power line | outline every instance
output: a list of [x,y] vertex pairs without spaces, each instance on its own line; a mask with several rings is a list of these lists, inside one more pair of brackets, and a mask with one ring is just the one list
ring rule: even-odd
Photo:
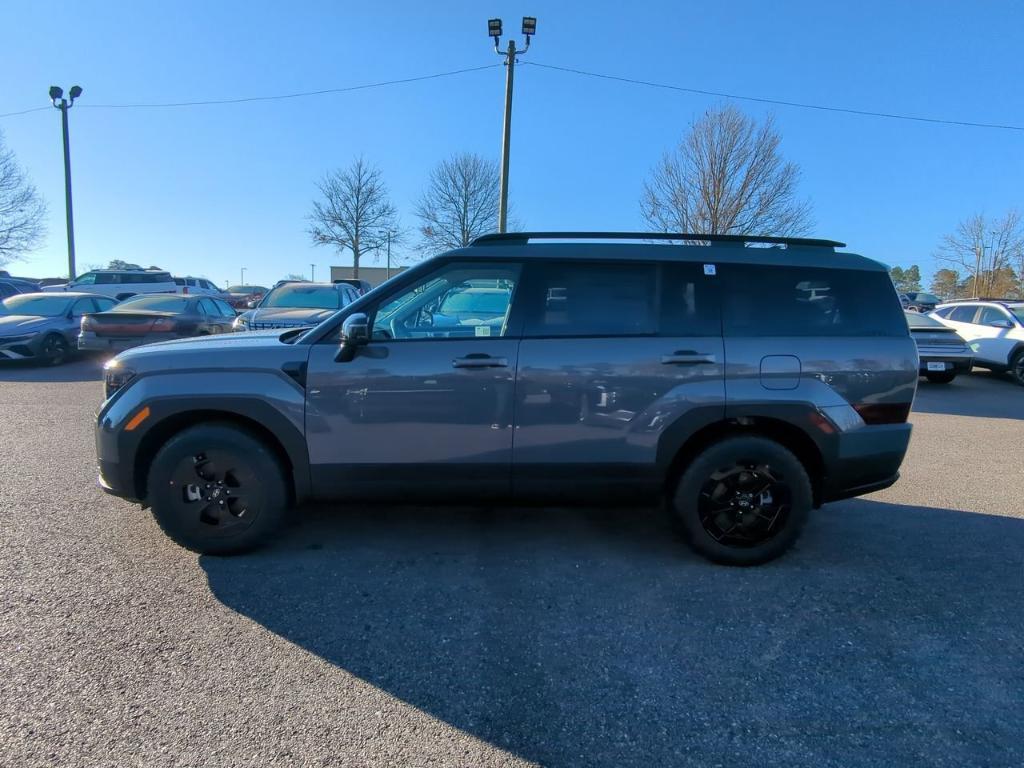
[[1004,130],[1024,131],[1024,126],[1009,125],[967,121],[963,121],[845,108],[742,95],[674,85],[587,71],[578,69],[531,61],[522,63],[530,66],[580,75],[589,77],[681,92],[799,108],[858,115],[929,123]]
[[16,116],[49,109],[49,105],[44,107],[40,107],[23,110],[21,111],[3,114],[0,114],[0,118]]
[[[349,92],[423,81],[441,78],[499,67],[500,63],[485,65],[407,78],[313,91],[273,95],[244,97],[231,99],[216,99],[196,101],[155,103],[113,104],[91,104],[85,103],[77,105],[79,109],[133,109],[168,108],[219,105],[266,101],[274,101]],[[15,116],[50,108],[48,107],[40,107],[17,112],[0,114],[0,118]]]

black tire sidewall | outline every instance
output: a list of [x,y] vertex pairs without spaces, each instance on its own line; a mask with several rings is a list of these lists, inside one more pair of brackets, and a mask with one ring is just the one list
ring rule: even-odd
[[[229,424],[207,424],[188,428],[170,438],[158,452],[150,467],[147,485],[147,499],[157,522],[166,534],[181,546],[202,554],[230,554],[248,551],[265,543],[280,527],[284,519],[288,503],[288,493],[280,461],[265,443],[245,429]],[[262,505],[256,519],[251,526],[231,537],[217,536],[204,537],[195,535],[182,521],[180,508],[171,502],[169,477],[183,458],[210,449],[228,450],[244,459],[258,479],[259,487],[253,491],[260,496]]]
[[1024,350],[1019,350],[1013,357],[1011,361],[1009,370],[1011,378],[1019,385],[1024,386]]
[[[70,355],[70,346],[61,334],[53,333],[44,338],[41,347],[44,352],[44,364],[53,366],[58,365],[66,361]],[[51,341],[61,347],[63,351],[59,356],[53,356],[46,351]]]
[[[757,436],[736,436],[713,444],[700,453],[682,474],[673,497],[672,510],[682,534],[693,549],[708,559],[721,564],[739,566],[757,565],[777,558],[791,547],[800,535],[813,506],[813,491],[805,468],[792,452],[773,440]],[[713,471],[747,458],[763,462],[779,472],[786,481],[792,495],[791,507],[783,528],[764,544],[748,548],[731,547],[717,542],[704,528],[700,521],[698,506],[699,493]]]

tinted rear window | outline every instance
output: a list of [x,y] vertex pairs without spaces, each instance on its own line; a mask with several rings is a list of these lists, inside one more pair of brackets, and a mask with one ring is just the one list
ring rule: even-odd
[[789,267],[746,265],[726,265],[720,269],[727,285],[722,299],[725,334],[733,336],[908,336],[908,329],[900,303],[890,280],[885,273],[808,267]]
[[578,263],[539,263],[534,270],[532,305],[527,317],[524,335],[531,336],[623,336],[654,334],[657,329],[655,293],[656,281],[656,266],[650,264]]

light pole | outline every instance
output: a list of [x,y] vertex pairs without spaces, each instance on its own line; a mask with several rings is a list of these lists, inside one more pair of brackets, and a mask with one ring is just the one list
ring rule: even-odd
[[311,263],[311,281],[315,283],[315,264]]
[[[506,51],[500,51],[499,43],[502,32],[502,19],[488,19],[488,35],[493,38],[495,53],[505,57],[506,71],[506,82],[500,186],[498,232],[502,233],[506,232],[507,224],[508,191],[510,139],[514,70],[517,53],[515,41],[510,38]],[[520,53],[525,53],[530,45],[531,37],[536,33],[536,18],[524,16],[522,20],[522,33],[525,37],[526,43]]]
[[242,267],[240,271],[240,284],[244,286],[245,285],[244,274],[247,268],[243,267]]
[[69,282],[76,277],[72,200],[72,194],[68,120],[68,111],[82,92],[82,87],[75,85],[69,89],[68,99],[64,98],[62,88],[52,85],[49,90],[49,95],[52,105],[61,111],[64,161],[66,204],[66,219],[69,275]]

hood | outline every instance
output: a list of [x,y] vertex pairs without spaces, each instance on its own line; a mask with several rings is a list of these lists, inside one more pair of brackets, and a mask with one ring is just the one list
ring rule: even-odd
[[242,368],[251,369],[265,367],[280,369],[280,360],[290,358],[305,359],[309,352],[309,346],[285,343],[282,338],[289,339],[296,335],[291,330],[274,330],[219,334],[152,343],[130,349],[121,353],[114,358],[120,364],[139,372],[190,368]]
[[270,307],[266,308],[257,308],[243,313],[246,322],[257,324],[271,324],[284,326],[316,325],[336,313],[339,309],[297,308],[281,308]]
[[46,328],[60,325],[60,321],[66,319],[62,317],[47,317],[27,315],[0,315],[0,336],[10,336],[38,331]]

